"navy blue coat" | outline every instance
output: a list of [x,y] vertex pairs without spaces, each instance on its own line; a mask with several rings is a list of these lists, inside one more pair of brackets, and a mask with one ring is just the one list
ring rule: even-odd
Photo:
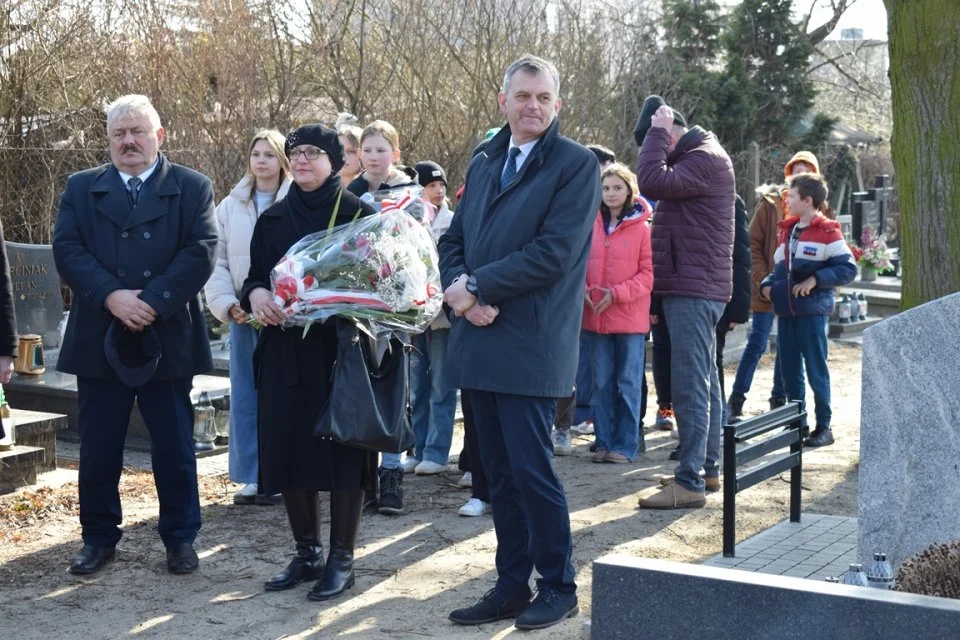
[[157,168],[142,187],[138,205],[133,208],[118,171],[111,163],[71,175],[63,192],[54,232],[53,249],[58,273],[72,290],[72,306],[57,367],[59,371],[92,378],[116,378],[104,355],[104,336],[113,317],[105,307],[105,298],[117,289],[143,289],[141,296],[159,315],[153,324],[159,336],[163,353],[153,380],[169,380],[212,371],[212,361],[204,315],[197,295],[213,272],[218,237],[211,180],[196,171],[171,163],[161,154]]
[[480,301],[500,307],[500,314],[490,326],[476,327],[463,318],[454,319],[448,346],[448,382],[452,387],[539,397],[569,397],[575,381],[587,259],[593,225],[600,202],[599,164],[593,152],[559,134],[556,120],[535,146],[514,179],[501,193],[499,185],[511,134],[505,126],[472,161],[467,174],[465,191],[448,231],[438,242],[443,288],[465,272],[476,276]]

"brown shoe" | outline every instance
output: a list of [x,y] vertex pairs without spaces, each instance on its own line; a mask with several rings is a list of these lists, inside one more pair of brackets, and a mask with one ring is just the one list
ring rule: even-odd
[[639,499],[639,508],[654,509],[698,508],[705,505],[705,494],[689,491],[677,483],[669,481],[661,485],[659,491],[643,498]]
[[[719,491],[722,487],[721,481],[719,477],[704,477],[705,489],[708,492],[714,492]],[[675,482],[675,476],[665,476],[658,479],[661,486],[665,486]]]
[[598,450],[594,454],[592,458],[592,463],[601,463],[605,462],[609,451],[605,450]]
[[630,459],[622,454],[610,451],[612,452],[607,452],[604,462],[609,463],[619,464],[623,464],[630,463]]

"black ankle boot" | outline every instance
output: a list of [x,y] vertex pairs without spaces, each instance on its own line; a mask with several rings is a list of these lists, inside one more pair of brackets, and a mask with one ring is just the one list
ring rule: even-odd
[[308,595],[309,600],[321,601],[334,597],[354,585],[355,575],[353,564],[354,549],[363,506],[364,493],[362,489],[350,491],[331,491],[331,520],[330,551],[322,577],[316,583]]
[[287,590],[304,581],[316,579],[322,575],[324,568],[323,550],[319,540],[318,526],[319,522],[319,505],[317,493],[313,491],[292,490],[283,492],[283,496],[290,524],[296,543],[297,554],[284,570],[265,583],[265,589],[269,591]]
[[745,396],[737,394],[732,394],[728,400],[727,411],[727,418],[728,424],[733,424],[737,422],[742,418],[743,408],[745,401]]

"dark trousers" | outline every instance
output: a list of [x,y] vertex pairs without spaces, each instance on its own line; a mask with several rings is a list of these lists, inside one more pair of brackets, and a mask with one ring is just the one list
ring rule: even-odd
[[573,593],[576,589],[569,513],[563,486],[553,467],[551,430],[558,399],[521,396],[480,391],[465,391],[470,395],[483,465],[489,481],[493,515],[498,544],[496,558],[498,589],[509,597],[527,594],[531,570],[535,567],[542,576],[538,583],[564,593]]
[[202,524],[198,492],[196,459],[192,441],[193,411],[190,395],[192,378],[150,382],[134,390],[118,381],[80,377],[76,380],[78,388],[80,442],[79,487],[80,516],[83,543],[112,548],[121,539],[121,503],[118,487],[123,461],[124,444],[133,403],[136,399],[150,435],[153,471],[160,504],[158,528],[163,543],[167,546],[193,542]]
[[561,398],[557,401],[556,415],[554,423],[555,427],[558,431],[568,431],[574,422],[577,403],[577,391],[575,387],[569,397]]
[[721,396],[722,408],[722,425],[727,425],[727,400],[725,392],[724,369],[724,356],[723,352],[725,348],[726,337],[730,330],[728,325],[725,329],[718,325],[716,329],[716,359],[718,370],[718,376]]
[[660,314],[658,323],[651,325],[653,339],[652,366],[654,382],[657,394],[658,405],[662,407],[672,404],[671,371],[671,342],[665,314]]
[[472,492],[471,497],[490,503],[490,496],[488,483],[482,462],[476,430],[476,423],[468,393],[461,392],[461,405],[463,416],[464,438],[464,448],[460,455],[458,466],[462,471],[471,473],[472,479]]

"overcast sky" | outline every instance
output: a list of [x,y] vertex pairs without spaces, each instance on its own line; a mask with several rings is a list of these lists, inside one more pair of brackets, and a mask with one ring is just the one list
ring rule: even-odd
[[[860,28],[864,30],[864,39],[887,40],[887,32],[886,11],[882,0],[856,0],[854,4],[844,13],[832,38],[840,38],[840,29],[849,28]],[[828,0],[817,0],[818,8],[811,23],[811,28],[818,26],[830,15],[829,4]],[[814,0],[795,0],[795,9],[806,12]]]

